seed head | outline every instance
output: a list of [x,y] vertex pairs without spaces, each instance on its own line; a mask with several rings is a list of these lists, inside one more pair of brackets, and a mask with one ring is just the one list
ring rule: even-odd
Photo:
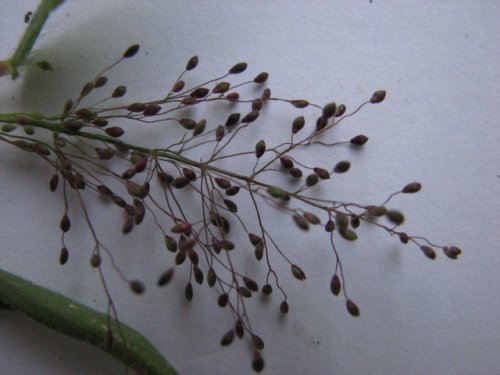
[[244,325],[242,320],[241,319],[237,319],[237,320],[235,323],[235,328],[234,328],[236,335],[240,338],[242,338],[244,335]]
[[67,99],[64,104],[63,113],[69,113],[73,107],[73,102],[71,99]]
[[240,188],[239,186],[235,185],[233,185],[226,189],[225,190],[225,194],[229,196],[233,196],[237,194],[239,192]]
[[207,96],[210,92],[211,91],[207,88],[203,87],[198,87],[200,88],[197,88],[190,93],[190,96],[194,98],[201,99]]
[[229,93],[226,97],[230,102],[234,102],[238,101],[239,97],[239,94],[236,92],[231,92],[233,93]]
[[421,190],[422,185],[421,184],[417,182],[412,182],[414,183],[407,184],[402,190],[403,193],[416,193]]
[[248,288],[244,287],[238,287],[237,289],[237,293],[243,297],[246,298],[251,298],[252,294],[250,290]]
[[126,183],[128,193],[132,196],[138,198],[145,198],[149,193],[149,191],[150,187],[148,182],[144,183],[143,185],[139,185],[133,182],[129,181],[127,181],[127,185]]
[[192,56],[188,61],[185,68],[188,71],[193,70],[198,64],[199,60],[198,56]]
[[100,266],[102,261],[101,256],[97,254],[93,254],[90,259],[90,263],[93,268],[96,268]]
[[76,111],[75,112],[76,117],[77,116],[84,121],[88,122],[89,121],[93,120],[96,116],[95,112],[92,111],[88,108],[83,107],[85,108],[81,108]]
[[236,64],[229,70],[229,74],[237,74],[241,73],[245,71],[247,67],[247,63],[245,62],[241,62]]
[[280,156],[280,161],[283,168],[288,169],[289,169],[293,168],[294,164],[292,159],[288,157],[282,156],[281,158]]
[[302,177],[303,175],[302,171],[300,169],[296,168],[291,168],[289,172],[292,177],[297,178],[297,179]]
[[108,78],[104,76],[99,76],[94,82],[94,88],[98,88],[102,87],[107,84]]
[[58,185],[59,179],[58,175],[56,173],[55,176],[54,174],[50,180],[49,185],[51,192],[57,191],[56,190]]
[[263,156],[266,150],[266,144],[264,140],[259,140],[255,146],[255,154],[256,158],[259,158]]
[[252,362],[252,366],[253,370],[257,372],[261,372],[263,369],[265,365],[264,361],[261,355],[258,351],[255,351],[253,357]]
[[182,104],[187,106],[192,105],[194,105],[198,103],[199,102],[198,99],[194,98],[190,96],[182,99],[181,102]]
[[443,247],[443,251],[444,253],[448,258],[456,260],[458,257],[462,252],[459,248],[455,246],[450,246],[452,247]]
[[172,267],[163,272],[160,276],[157,283],[159,287],[160,286],[164,286],[168,284],[171,280],[173,278],[174,272],[175,269]]
[[253,233],[250,233],[249,235],[249,239],[252,244],[252,245],[256,246],[258,243],[262,242],[262,238],[257,235]]
[[217,177],[214,179],[216,183],[220,188],[225,189],[229,188],[231,186],[230,182],[226,179],[218,177]]
[[177,252],[177,253],[174,261],[176,265],[180,265],[185,262],[186,256],[186,252],[184,251],[181,251]]
[[275,198],[280,198],[278,199],[286,200],[288,196],[288,193],[284,190],[278,187],[270,187],[267,189],[267,193],[270,195]]
[[127,90],[125,86],[117,86],[114,90],[112,94],[113,99],[114,98],[118,98],[123,97],[126,93]]
[[224,239],[220,242],[221,249],[228,251],[233,250],[235,247],[234,243],[228,240]]
[[370,103],[374,104],[382,102],[385,99],[386,95],[386,91],[382,90],[377,90],[379,91],[374,92],[370,100]]
[[176,82],[172,88],[172,92],[176,93],[181,91],[184,87],[185,86],[185,82],[181,80],[180,80]]
[[360,315],[360,312],[358,307],[352,300],[348,299],[346,301],[346,307],[348,311],[352,316],[356,317]]
[[49,71],[49,70],[53,70],[53,69],[52,65],[47,61],[44,60],[36,62],[36,66],[42,70]]
[[306,185],[310,187],[316,184],[319,180],[319,178],[317,174],[309,174],[306,178]]
[[265,88],[267,89],[264,89],[262,93],[261,98],[264,101],[269,100],[271,96],[271,90],[269,88]]
[[134,167],[130,167],[122,173],[121,177],[124,179],[130,179],[135,176],[136,172],[135,168]]
[[257,283],[252,279],[248,277],[244,276],[246,277],[243,277],[243,281],[245,285],[250,291],[254,292],[258,292],[259,288]]
[[338,296],[341,290],[341,283],[340,279],[337,274],[334,274],[331,280],[330,284],[330,288],[332,292],[335,296]]
[[224,93],[228,91],[230,87],[230,83],[228,82],[222,81],[224,82],[219,82],[212,90],[213,93],[220,94]]
[[401,243],[406,244],[409,242],[409,237],[407,233],[402,232],[400,233],[399,234],[399,238],[401,242]]
[[93,82],[89,82],[85,84],[82,89],[80,95],[82,98],[86,96],[92,91],[94,87],[94,83]]
[[299,215],[294,215],[293,218],[294,221],[299,228],[305,231],[306,231],[309,229],[309,225],[307,221],[303,216]]
[[112,148],[102,148],[96,147],[95,150],[97,155],[100,160],[109,160],[113,158],[115,154],[115,150]]
[[171,228],[171,232],[179,234],[182,233],[186,234],[191,232],[191,228],[192,228],[191,224],[190,224],[186,222],[179,222]]
[[131,112],[135,112],[137,113],[142,112],[146,109],[146,105],[143,103],[136,102],[127,106],[127,110]]
[[360,224],[360,220],[358,216],[354,215],[351,217],[350,224],[353,229],[354,229],[358,228]]
[[207,283],[209,287],[213,287],[215,285],[217,278],[216,274],[213,268],[211,267],[210,267],[207,273]]
[[384,206],[371,206],[367,209],[371,216],[372,215],[378,217],[384,216],[386,214],[387,210]]
[[339,117],[343,115],[344,114],[346,110],[346,106],[343,104],[339,104],[341,105],[337,106],[335,114],[335,117]]
[[263,350],[264,348],[264,344],[263,340],[259,336],[255,334],[251,334],[251,339],[253,344],[255,348],[259,350]]
[[309,104],[309,102],[305,100],[291,100],[290,103],[297,108],[304,108],[308,106]]
[[174,179],[171,184],[174,188],[179,189],[181,189],[185,187],[190,184],[190,179],[186,178],[188,177],[181,176]]
[[194,265],[193,270],[194,278],[196,282],[200,285],[202,285],[204,279],[204,275],[202,271],[199,267],[195,266]]
[[236,203],[228,199],[223,199],[224,203],[227,209],[232,212],[235,213],[238,211],[238,207]]
[[165,235],[164,239],[167,250],[168,250],[175,253],[177,250],[177,244],[176,240],[172,237],[168,235]]
[[124,58],[128,58],[132,57],[138,52],[140,47],[139,44],[135,44],[128,47],[128,49],[124,52],[123,57]]
[[332,220],[328,220],[325,225],[325,231],[328,232],[333,232],[335,229],[335,224]]
[[192,130],[196,128],[197,124],[197,122],[191,119],[187,118],[183,118],[179,120],[180,125],[187,130]]
[[122,227],[122,232],[123,234],[127,234],[131,232],[133,228],[134,224],[132,217],[128,216],[125,220],[125,221]]
[[259,98],[258,98],[252,101],[252,110],[261,110],[263,105],[263,101]]
[[335,115],[337,107],[335,102],[333,102],[326,104],[323,108],[323,117],[327,119],[332,117]]
[[404,215],[399,211],[395,210],[388,210],[385,215],[387,219],[391,222],[396,225],[402,225],[405,219]]
[[233,113],[229,115],[226,121],[225,126],[229,127],[238,124],[238,123],[240,119],[240,113]]
[[196,181],[197,175],[196,177],[196,173],[191,169],[186,167],[182,169],[182,171],[183,175],[191,181]]
[[104,118],[97,118],[92,121],[92,122],[95,126],[100,127],[104,127],[108,125],[108,121]]
[[112,127],[110,127],[105,129],[106,134],[114,138],[117,138],[123,135],[124,134],[124,130],[120,127],[116,126]]
[[280,307],[279,308],[281,313],[283,314],[287,314],[289,311],[289,305],[286,300],[285,300],[280,303]]
[[205,129],[206,125],[206,121],[207,120],[203,119],[199,121],[198,122],[195,127],[193,131],[193,136],[197,136],[203,133]]
[[184,293],[187,301],[192,301],[193,297],[193,287],[191,282],[188,282],[185,287]]
[[305,273],[303,272],[301,268],[294,264],[292,264],[291,267],[291,271],[294,277],[301,281],[306,279]]
[[153,103],[146,105],[145,110],[144,108],[143,115],[146,116],[153,116],[157,114],[161,111],[161,106],[157,104]]
[[254,82],[257,83],[261,84],[265,82],[268,78],[268,76],[269,76],[267,72],[261,72],[254,78]]
[[300,116],[296,118],[295,118],[292,124],[292,133],[295,134],[299,132],[304,126],[305,124],[305,120],[304,116]]
[[221,342],[220,341],[221,346],[226,346],[230,345],[233,341],[235,336],[235,333],[233,329],[231,329],[222,337]]
[[221,308],[225,307],[228,303],[229,299],[229,295],[226,293],[219,295],[217,303]]
[[223,138],[225,134],[224,126],[220,125],[216,128],[215,134],[215,138],[217,142],[220,142]]
[[271,285],[269,284],[265,284],[262,288],[262,294],[266,296],[270,295],[272,293],[273,289]]
[[70,132],[75,133],[79,131],[84,125],[82,121],[80,120],[68,120],[63,123],[63,125],[64,129]]
[[144,293],[145,289],[145,287],[143,283],[141,281],[137,280],[134,280],[129,283],[130,290],[131,289],[134,293],[139,295]]
[[344,239],[350,241],[354,241],[358,239],[357,233],[350,229],[341,229],[343,228],[339,229],[339,233]]
[[62,265],[66,264],[67,261],[69,256],[69,253],[66,247],[62,247],[61,251],[60,252],[59,261],[61,265]]
[[368,141],[368,137],[367,137],[364,135],[358,135],[354,137],[350,140],[350,141],[352,145],[358,146],[362,146],[363,145]]
[[71,222],[68,216],[68,215],[64,214],[60,222],[60,227],[63,232],[68,232],[71,227]]
[[421,251],[423,252],[425,256],[427,256],[429,259],[433,260],[436,258],[436,254],[435,252],[431,247],[423,245],[424,246],[420,246]]
[[320,179],[325,180],[330,178],[330,173],[326,170],[322,168],[315,167],[313,170],[317,174]]
[[309,212],[305,212],[304,214],[304,218],[308,221],[307,222],[313,225],[316,225],[321,223],[321,220],[314,214]]
[[259,111],[257,110],[252,110],[251,112],[244,116],[242,120],[240,121],[243,123],[250,123],[254,121],[258,118],[259,114]]
[[350,166],[350,162],[348,161],[341,161],[337,163],[334,169],[334,172],[339,173],[343,173],[349,170]]
[[262,242],[260,242],[256,244],[254,250],[254,254],[257,260],[259,261],[263,258],[264,252],[264,243]]

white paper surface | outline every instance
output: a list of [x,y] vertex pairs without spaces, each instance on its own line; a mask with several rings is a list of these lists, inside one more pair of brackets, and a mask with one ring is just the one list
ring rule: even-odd
[[[83,84],[119,56],[132,43],[141,43],[140,53],[108,74],[115,84],[126,84],[131,98],[148,101],[166,92],[191,56],[200,55],[200,64],[191,77],[201,81],[217,76],[239,61],[248,61],[249,78],[263,70],[270,72],[269,86],[276,97],[303,98],[322,104],[334,100],[353,109],[379,88],[389,92],[385,103],[367,107],[336,129],[339,140],[363,133],[371,139],[361,153],[344,149],[331,156],[319,147],[306,157],[313,160],[349,158],[353,169],[336,180],[327,194],[341,200],[380,202],[410,181],[420,181],[425,188],[418,194],[399,197],[392,204],[407,213],[406,230],[441,244],[454,244],[465,250],[459,261],[447,260],[442,254],[432,263],[416,250],[373,228],[364,228],[357,243],[338,242],[350,293],[361,308],[361,317],[354,319],[345,311],[344,299],[330,295],[329,282],[335,262],[323,230],[316,230],[305,236],[280,216],[265,218],[290,256],[303,267],[308,277],[302,284],[291,278],[286,262],[275,261],[290,300],[290,312],[284,319],[278,314],[279,296],[264,302],[257,298],[248,304],[255,330],[265,339],[266,374],[491,374],[500,372],[498,328],[500,324],[499,254],[500,160],[498,44],[500,5],[497,1],[450,1],[428,2],[402,1],[216,1],[67,1],[51,17],[36,46],[36,56],[50,61],[56,69],[50,73],[27,69],[15,83],[3,77],[0,83],[0,109],[4,112],[23,110],[57,114],[68,97],[76,96]],[[184,303],[183,287],[188,276],[185,268],[167,289],[153,288],[159,271],[169,264],[156,229],[145,227],[123,239],[116,210],[88,202],[106,244],[115,249],[122,268],[152,286],[144,296],[134,297],[111,271],[109,279],[120,318],[146,336],[182,374],[251,374],[251,352],[245,340],[222,349],[218,341],[233,323],[232,315],[216,306],[217,292],[196,285],[193,303]],[[1,143],[0,188],[1,267],[105,312],[107,301],[95,271],[87,266],[93,243],[81,215],[73,214],[76,232],[68,232],[68,242],[72,244],[71,261],[62,268],[57,262],[60,240],[58,225],[63,207],[60,195],[50,193],[47,187],[52,171],[45,164]],[[95,349],[51,332],[16,313],[0,310],[0,374],[127,374],[123,365]],[[37,1],[3,1],[2,8],[0,55],[7,58],[24,29],[23,14],[36,7]],[[250,143],[288,126],[297,112],[284,104],[273,103]],[[163,143],[161,129],[149,135],[137,130],[133,137],[150,145]],[[253,263],[247,272],[260,275]]]

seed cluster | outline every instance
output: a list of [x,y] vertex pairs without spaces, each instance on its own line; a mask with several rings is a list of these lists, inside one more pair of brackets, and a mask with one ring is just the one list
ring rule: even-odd
[[[253,347],[252,368],[259,373],[264,367],[264,341],[253,329],[246,308],[247,300],[259,294],[267,297],[279,293],[278,311],[285,316],[291,309],[274,267],[277,258],[287,263],[292,277],[299,281],[307,281],[305,270],[293,261],[293,254],[281,247],[266,228],[261,205],[268,205],[284,215],[302,231],[307,232],[316,227],[324,227],[336,259],[329,288],[334,296],[343,296],[348,314],[360,316],[360,309],[346,292],[346,281],[338,247],[342,241],[355,241],[358,237],[357,229],[363,224],[373,225],[400,239],[401,243],[415,245],[427,258],[435,259],[438,249],[451,259],[457,259],[461,252],[458,247],[437,245],[422,237],[413,236],[400,230],[406,218],[400,210],[389,206],[395,195],[418,193],[422,187],[418,182],[410,183],[388,197],[383,204],[340,203],[328,197],[316,198],[317,185],[326,184],[349,171],[352,164],[347,160],[323,161],[321,165],[308,165],[297,157],[297,150],[315,146],[362,148],[368,141],[367,135],[359,134],[347,140],[328,143],[324,136],[346,119],[367,105],[381,103],[387,92],[380,90],[349,114],[345,105],[332,102],[320,106],[303,99],[282,99],[272,97],[270,88],[264,88],[269,76],[265,71],[248,80],[235,84],[229,81],[247,71],[247,63],[240,62],[229,68],[224,75],[189,88],[183,76],[198,67],[199,59],[196,55],[188,60],[184,69],[164,98],[147,102],[132,101],[125,105],[105,105],[128,94],[126,86],[120,85],[110,90],[110,94],[95,104],[84,106],[85,98],[106,90],[109,82],[103,72],[83,86],[78,97],[65,101],[60,116],[48,118],[28,114],[2,118],[0,140],[41,157],[53,167],[54,173],[49,182],[50,191],[63,190],[64,207],[59,225],[62,235],[59,261],[62,266],[70,260],[70,245],[66,244],[65,234],[72,229],[69,206],[75,196],[95,242],[88,263],[98,271],[108,298],[111,313],[116,314],[101,266],[103,262],[110,261],[132,292],[139,295],[148,291],[141,279],[126,277],[115,264],[112,251],[101,243],[81,197],[83,193],[103,198],[123,211],[122,233],[127,236],[150,215],[164,239],[168,266],[158,277],[157,285],[164,288],[179,273],[180,265],[186,272],[183,294],[187,301],[193,301],[203,284],[216,291],[218,307],[232,310],[234,318],[231,327],[220,339],[220,344],[227,347],[237,339],[248,338]],[[249,143],[248,149],[231,154],[227,150],[230,143],[258,121],[263,108],[273,101],[287,104],[301,112],[283,128],[287,140],[274,146],[272,139],[262,138]],[[183,136],[164,149],[153,149],[125,142],[127,130],[123,120],[144,124],[166,124],[177,127]],[[231,110],[223,124],[212,124],[210,120],[187,117],[184,109],[214,102],[239,103],[251,105],[246,114]],[[267,271],[265,279],[258,280],[233,266],[233,255],[250,248],[255,258]],[[243,157],[253,161],[252,173],[248,174],[220,167],[219,160]],[[290,177],[290,186],[276,186],[266,182],[266,175],[271,173]],[[243,98],[240,87],[254,85],[262,90],[256,98]],[[200,212],[186,211],[183,201],[187,192],[190,199],[199,199]],[[112,66],[137,54],[140,46],[132,44]],[[52,132],[53,143],[47,143],[36,137],[35,130]],[[186,156],[186,151],[207,150],[207,144],[212,149],[194,159]],[[244,231],[249,238],[237,239],[233,234],[235,226]],[[239,215],[242,205],[256,213],[253,217]],[[317,118],[311,122],[305,118],[305,110],[317,113]],[[115,159],[126,162],[126,168],[113,165]],[[108,346],[114,334],[107,332]],[[161,196],[154,195],[158,186]]]

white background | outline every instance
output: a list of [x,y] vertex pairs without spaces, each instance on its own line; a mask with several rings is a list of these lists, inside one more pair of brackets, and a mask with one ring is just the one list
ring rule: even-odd
[[[389,92],[385,103],[369,107],[343,124],[337,135],[342,140],[363,132],[371,138],[362,153],[341,153],[353,162],[352,170],[324,192],[329,196],[367,203],[380,202],[410,181],[421,181],[425,188],[417,195],[399,197],[393,204],[408,214],[405,230],[443,244],[455,244],[465,251],[458,262],[440,256],[432,263],[415,248],[402,246],[398,240],[371,228],[364,229],[355,245],[339,242],[350,294],[361,308],[361,316],[355,320],[346,313],[343,300],[332,296],[328,287],[334,261],[321,230],[314,231],[305,238],[279,216],[269,219],[288,252],[304,269],[309,278],[301,284],[290,278],[286,264],[281,269],[292,311],[282,320],[276,311],[280,298],[250,304],[254,327],[265,340],[266,374],[491,374],[500,372],[500,256],[498,250],[500,224],[499,69],[500,2],[494,0],[468,1],[285,1],[69,1],[52,15],[36,47],[39,58],[48,59],[56,69],[50,73],[27,69],[15,83],[3,77],[0,83],[0,108],[3,112],[21,110],[58,114],[64,100],[78,93],[82,85],[133,43],[141,43],[140,54],[110,74],[115,83],[126,83],[133,98],[147,100],[166,92],[191,55],[200,55],[200,65],[192,77],[199,80],[213,78],[238,61],[248,61],[250,77],[264,69],[270,73],[269,86],[276,97],[305,98],[321,104],[334,100],[353,108],[381,87]],[[92,245],[82,220],[75,219],[79,232],[71,231],[72,250],[69,264],[61,268],[57,262],[60,237],[58,224],[62,210],[62,198],[46,189],[51,170],[15,149],[0,145],[1,267],[103,311],[107,304],[94,270],[86,266]],[[130,296],[126,286],[110,277],[120,317],[148,337],[182,374],[250,374],[250,351],[244,341],[222,349],[218,341],[232,324],[231,315],[215,306],[216,292],[196,287],[194,302],[185,304],[181,295],[186,276],[181,273],[167,290],[150,289],[143,297]],[[47,330],[16,313],[0,310],[0,374],[126,374],[128,370],[102,352]],[[142,277],[148,285],[154,285],[158,269],[169,263],[161,250],[150,250],[156,238],[145,228],[126,239],[113,235],[107,236],[107,243],[122,252],[121,264],[129,274]],[[37,1],[6,1],[2,1],[0,56],[8,57],[25,27],[23,14],[36,7]],[[297,111],[278,104],[273,115],[283,122],[258,123],[270,135],[279,125],[287,128]],[[105,231],[116,230],[116,212],[98,204],[90,210]],[[321,148],[308,157],[335,162],[341,155],[329,155]],[[135,138],[150,143],[152,138],[139,132]]]

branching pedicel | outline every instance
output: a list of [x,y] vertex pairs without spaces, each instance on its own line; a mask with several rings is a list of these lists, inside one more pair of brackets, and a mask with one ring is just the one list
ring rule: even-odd
[[[436,250],[442,250],[447,257],[455,260],[461,252],[456,246],[442,246],[398,230],[405,218],[402,212],[385,207],[395,195],[416,193],[422,188],[419,182],[413,182],[389,196],[383,204],[373,205],[341,202],[313,196],[314,186],[328,181],[331,175],[345,173],[351,168],[349,161],[342,160],[333,165],[309,166],[298,160],[295,154],[297,150],[319,145],[361,148],[369,139],[364,135],[358,135],[347,141],[328,143],[324,135],[366,105],[380,103],[385,99],[386,91],[376,91],[369,100],[349,114],[343,104],[329,103],[322,107],[303,100],[288,100],[271,97],[270,88],[264,88],[256,99],[243,99],[236,90],[243,86],[264,84],[269,76],[264,71],[252,80],[233,85],[226,78],[245,72],[247,64],[242,62],[235,65],[224,75],[190,88],[185,87],[184,74],[198,66],[197,56],[189,60],[184,71],[164,99],[147,102],[136,102],[123,106],[104,106],[115,98],[123,97],[127,90],[125,86],[116,86],[110,97],[85,107],[80,104],[95,91],[101,91],[107,82],[105,72],[124,59],[134,56],[140,50],[137,44],[127,49],[122,58],[99,74],[94,80],[85,84],[78,98],[66,101],[62,114],[53,117],[25,114],[1,115],[0,140],[42,157],[56,172],[50,180],[50,190],[63,189],[64,209],[60,225],[63,234],[59,262],[64,265],[70,256],[71,246],[66,244],[65,233],[70,230],[69,195],[75,193],[95,242],[90,264],[98,270],[109,302],[109,312],[117,316],[100,262],[108,260],[134,293],[141,294],[146,290],[141,280],[127,278],[114,262],[112,251],[100,242],[81,196],[86,191],[103,196],[124,210],[125,216],[122,231],[127,234],[143,221],[146,214],[152,216],[176,265],[187,264],[189,276],[184,291],[186,300],[193,300],[193,282],[218,289],[218,305],[232,310],[234,317],[232,328],[222,336],[220,343],[224,346],[232,343],[236,337],[249,337],[254,347],[252,366],[255,371],[261,371],[265,365],[261,354],[265,343],[252,328],[244,301],[260,291],[266,297],[276,290],[282,299],[278,309],[285,315],[289,310],[286,291],[280,286],[278,275],[272,265],[277,255],[287,263],[293,276],[300,281],[306,279],[306,275],[267,230],[263,222],[261,204],[265,203],[291,219],[302,232],[313,226],[323,225],[336,258],[330,288],[336,297],[342,293],[347,310],[353,317],[360,314],[359,308],[345,291],[346,280],[337,248],[338,239],[352,241],[357,239],[356,229],[363,221],[398,237],[403,244],[412,243],[430,259],[436,258]],[[299,109],[315,106],[321,114],[311,126],[301,114],[290,122],[285,141],[274,146],[268,145],[264,139],[257,140],[250,149],[232,153],[228,152],[230,142],[242,134],[258,120],[261,109],[271,101],[286,102]],[[174,126],[183,130],[180,139],[161,149],[152,149],[122,141],[125,130],[116,123],[130,122]],[[245,103],[252,105],[247,113],[229,113],[225,124],[210,128],[208,120],[181,116],[186,108],[210,104],[216,102]],[[267,276],[261,285],[233,265],[234,253],[250,250],[254,252],[255,259],[267,268]],[[221,160],[249,158],[252,171],[245,173],[221,167]],[[268,175],[287,176],[296,182],[287,188],[279,187]],[[197,214],[184,208],[186,196],[180,190],[188,190],[189,201],[198,196]],[[174,265],[159,276],[158,286],[168,285],[174,275]],[[44,129],[51,133],[52,139],[49,143],[35,136],[35,129]],[[238,210],[242,203],[249,205],[256,214],[252,217],[239,215]],[[230,235],[237,226],[249,237],[239,240]],[[128,164],[125,168],[113,167],[108,160],[115,158]],[[245,203],[232,197],[243,193],[249,197]],[[108,332],[107,340],[114,334]]]

